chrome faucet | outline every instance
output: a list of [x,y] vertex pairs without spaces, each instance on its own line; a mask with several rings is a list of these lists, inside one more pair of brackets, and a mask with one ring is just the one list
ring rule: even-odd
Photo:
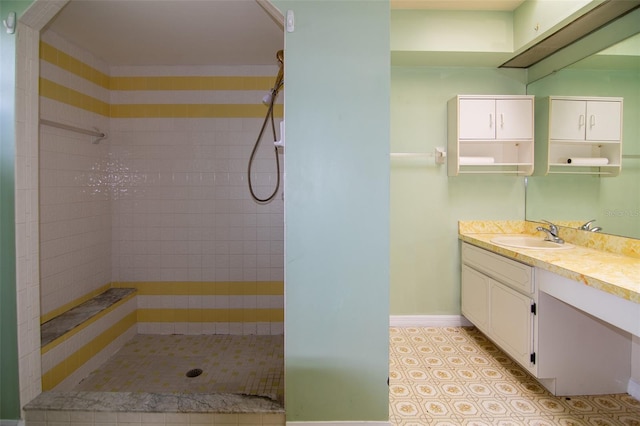
[[548,221],[544,220],[542,221],[549,224],[549,229],[545,228],[541,226],[536,228],[537,232],[538,231],[546,232],[547,236],[545,240],[554,242],[560,244],[564,244],[564,240],[558,236],[558,227],[554,224]]
[[592,219],[579,227],[578,229],[583,230],[589,231],[592,229],[591,226],[592,223],[595,222],[595,219]]
[[580,226],[578,229],[593,232],[598,232],[602,230],[602,228],[597,226],[596,227],[592,227],[591,224],[596,221],[593,219]]

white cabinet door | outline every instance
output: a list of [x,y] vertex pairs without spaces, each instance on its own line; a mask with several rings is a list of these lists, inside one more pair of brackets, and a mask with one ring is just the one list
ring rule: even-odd
[[532,299],[509,288],[493,280],[491,287],[490,298],[491,311],[490,316],[491,332],[490,336],[513,358],[525,367],[531,368],[531,355],[533,351],[533,315],[531,311]]
[[495,99],[460,99],[459,104],[459,139],[495,139],[496,135]]
[[621,141],[621,102],[613,101],[553,99],[551,109],[550,139],[555,140],[614,141]]
[[597,101],[588,101],[586,111],[586,140],[616,141],[621,139],[620,135],[621,129],[621,102]]
[[529,139],[533,138],[533,100],[529,99],[498,99],[496,102],[496,138],[509,140],[520,139]]
[[563,100],[555,99],[551,101],[550,134],[550,139],[557,140],[585,140],[585,113],[586,105],[585,101],[575,100]]
[[482,331],[488,332],[489,305],[489,295],[491,279],[485,275],[473,269],[466,265],[462,265],[461,294],[461,313]]

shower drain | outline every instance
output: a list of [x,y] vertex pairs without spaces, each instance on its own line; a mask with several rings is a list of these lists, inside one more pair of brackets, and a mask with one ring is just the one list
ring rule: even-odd
[[198,376],[202,374],[203,372],[203,370],[198,368],[197,368],[187,371],[186,376],[190,378],[193,378]]

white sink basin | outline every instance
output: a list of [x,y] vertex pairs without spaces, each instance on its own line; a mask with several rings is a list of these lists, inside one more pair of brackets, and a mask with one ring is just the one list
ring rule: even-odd
[[573,245],[566,243],[560,244],[545,240],[542,238],[527,236],[503,236],[494,238],[491,241],[492,243],[504,246],[517,248],[534,249],[551,250],[568,249],[573,248]]

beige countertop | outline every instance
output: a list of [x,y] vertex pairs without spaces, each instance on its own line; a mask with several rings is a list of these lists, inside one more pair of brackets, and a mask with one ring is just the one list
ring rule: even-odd
[[[607,251],[591,246],[609,247],[610,244],[619,244],[617,240],[612,243],[608,240],[606,235],[600,234],[593,236],[598,240],[598,244],[583,241],[578,238],[568,239],[561,231],[560,235],[573,245],[573,248],[560,250],[543,250],[507,247],[491,243],[492,238],[508,235],[529,235],[543,238],[542,233],[534,231],[536,223],[521,221],[497,222],[459,222],[459,239],[477,246],[530,265],[544,269],[559,275],[636,303],[640,303],[640,258],[623,254],[628,252],[627,242],[622,243],[626,246],[622,252]],[[636,253],[634,242],[631,253]]]

